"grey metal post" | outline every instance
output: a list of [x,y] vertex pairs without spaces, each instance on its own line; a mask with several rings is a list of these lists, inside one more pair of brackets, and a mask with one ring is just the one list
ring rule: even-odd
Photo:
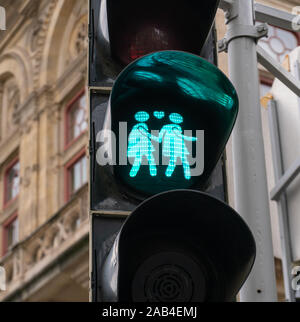
[[[287,206],[286,194],[282,193],[279,198],[277,202],[279,221],[279,228],[281,245],[282,255],[282,265],[284,282],[285,294],[286,300],[290,302],[295,302],[295,292],[292,288],[292,283],[293,275],[291,274],[293,266],[292,261],[292,256],[289,225]],[[277,184],[284,172],[283,168],[281,150],[281,143],[280,139],[279,130],[276,101],[270,100],[268,106],[268,113],[270,132],[274,170],[275,183]]]
[[[249,225],[255,237],[257,248],[257,257],[252,271],[241,291],[240,296],[241,301],[255,301],[259,302],[272,301],[277,301],[277,295],[273,252],[269,206],[269,201],[262,130],[260,109],[258,72],[256,48],[256,41],[252,35],[240,35],[254,28],[254,12],[252,0],[232,0],[231,9],[227,15],[228,21],[228,32],[239,36],[231,40],[228,46],[229,66],[230,77],[236,88],[239,96],[240,104],[239,116],[233,134],[233,157],[235,204],[236,209]],[[234,15],[233,19],[230,19],[230,14]]]

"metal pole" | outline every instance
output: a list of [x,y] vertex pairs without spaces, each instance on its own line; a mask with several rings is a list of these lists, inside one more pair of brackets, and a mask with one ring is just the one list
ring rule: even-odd
[[[240,103],[240,109],[238,119],[233,134],[233,158],[235,201],[236,209],[249,225],[255,237],[257,249],[257,257],[252,272],[241,290],[240,301],[253,301],[258,302],[277,301],[277,295],[273,251],[269,207],[269,202],[262,131],[260,110],[258,73],[256,47],[256,40],[246,35],[232,39],[228,45],[229,67],[230,77],[238,92]],[[235,13],[236,17],[228,20],[228,31],[237,30],[242,27],[251,29],[254,25],[254,9],[252,0],[232,0],[230,12]]]
[[[291,274],[293,266],[292,261],[292,254],[290,238],[290,233],[288,215],[288,211],[287,204],[286,195],[287,194],[283,193],[279,196],[279,200],[277,202],[279,221],[279,226],[281,246],[282,256],[282,265],[284,282],[285,294],[286,300],[290,302],[295,302],[295,292],[292,288],[292,283],[293,275]],[[280,138],[276,102],[271,100],[268,105],[268,112],[270,131],[273,161],[274,161],[274,170],[275,184],[277,185],[279,180],[283,174],[283,169]]]

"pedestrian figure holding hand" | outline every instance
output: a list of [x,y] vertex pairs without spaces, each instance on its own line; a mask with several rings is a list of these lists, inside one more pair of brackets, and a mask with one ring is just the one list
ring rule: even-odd
[[179,158],[181,159],[184,171],[184,175],[187,180],[191,179],[191,175],[190,166],[187,157],[190,154],[186,146],[185,141],[197,141],[197,137],[189,137],[182,134],[183,130],[179,124],[183,123],[183,118],[180,114],[176,113],[172,113],[169,118],[172,124],[164,125],[159,134],[159,142],[163,143],[162,151],[163,155],[170,158],[168,168],[167,166],[166,175],[167,177],[171,177],[175,169],[177,160]]
[[128,157],[134,157],[134,163],[131,169],[130,174],[131,177],[135,177],[137,174],[141,166],[143,157],[145,157],[148,161],[151,176],[157,176],[157,171],[155,159],[153,155],[155,149],[151,141],[152,140],[157,142],[160,140],[156,137],[150,134],[148,127],[146,123],[149,119],[149,114],[146,112],[139,112],[135,114],[135,118],[139,123],[134,126],[131,131],[129,135],[128,142]]

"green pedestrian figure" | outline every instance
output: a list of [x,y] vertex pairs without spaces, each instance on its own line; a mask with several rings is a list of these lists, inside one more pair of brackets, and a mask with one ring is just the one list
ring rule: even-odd
[[131,131],[129,135],[128,142],[128,150],[127,157],[134,157],[134,163],[131,169],[130,173],[130,177],[135,177],[137,174],[141,166],[143,157],[145,157],[148,161],[151,176],[157,176],[157,171],[155,159],[153,155],[155,149],[151,141],[152,140],[158,142],[159,140],[158,138],[150,134],[148,127],[146,123],[149,119],[149,113],[141,111],[135,114],[135,118],[139,123],[134,126]]
[[186,146],[185,141],[197,141],[197,137],[189,137],[182,134],[183,130],[179,124],[183,123],[183,118],[180,114],[176,113],[172,113],[169,117],[170,121],[174,123],[163,126],[159,134],[159,142],[163,142],[162,151],[163,155],[170,158],[168,167],[165,173],[167,177],[171,177],[175,169],[177,160],[179,158],[181,159],[184,171],[184,176],[187,180],[191,179],[191,172],[189,163],[187,157],[190,154]]

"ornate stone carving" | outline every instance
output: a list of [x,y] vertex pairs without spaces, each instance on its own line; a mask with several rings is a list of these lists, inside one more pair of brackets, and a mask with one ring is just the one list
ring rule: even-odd
[[0,265],[6,269],[7,275],[7,290],[6,294],[9,294],[11,285],[20,282],[25,278],[27,273],[30,275],[33,270],[38,275],[38,268],[42,269],[42,266],[53,261],[55,257],[65,250],[68,245],[74,245],[75,240],[72,241],[78,234],[84,236],[88,234],[88,220],[87,201],[88,199],[86,187],[78,193],[78,198],[74,199],[46,224],[39,229],[30,237],[16,246],[11,253],[6,256],[0,261]]
[[14,78],[11,78],[5,81],[2,102],[2,117],[4,118],[1,125],[3,126],[2,133],[3,137],[10,134],[15,125],[19,123],[19,116],[17,112],[20,104],[20,91],[16,82]]
[[11,97],[10,102],[9,108],[10,120],[12,124],[19,124],[20,119],[18,113],[17,113],[19,105],[20,105],[20,92],[18,88],[15,88]]
[[70,53],[73,59],[77,57],[84,52],[86,52],[88,44],[88,20],[86,15],[85,14],[78,22],[75,27],[71,38],[70,45]]
[[33,63],[34,67],[34,78],[33,76],[35,88],[38,88],[38,83],[40,74],[40,70],[42,59],[43,51],[46,39],[48,29],[54,9],[58,0],[51,0],[48,5],[46,9],[38,19],[36,23],[36,28],[35,26],[36,31],[32,35],[32,40],[31,40],[33,48],[35,52]]
[[37,22],[33,28],[30,38],[30,50],[34,53],[38,49],[39,45],[39,33],[41,29],[41,21],[39,20],[37,20]]

